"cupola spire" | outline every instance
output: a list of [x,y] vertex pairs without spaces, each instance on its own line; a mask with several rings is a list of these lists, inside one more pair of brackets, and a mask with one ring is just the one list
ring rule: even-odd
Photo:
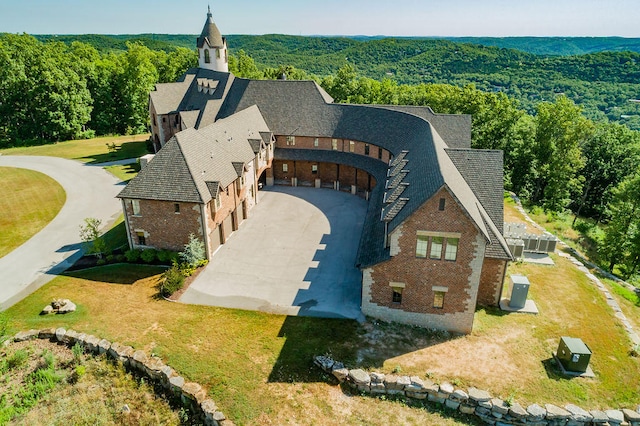
[[199,54],[199,67],[216,71],[228,72],[228,68],[227,47],[226,40],[221,34],[213,19],[210,6],[208,6],[207,18],[200,36],[197,38],[197,46]]

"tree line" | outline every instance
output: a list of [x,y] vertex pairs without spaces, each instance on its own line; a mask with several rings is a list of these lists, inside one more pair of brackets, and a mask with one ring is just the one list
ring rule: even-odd
[[[472,84],[456,85],[439,83],[402,84],[389,78],[377,79],[361,76],[353,65],[343,65],[336,73],[323,77],[316,77],[290,65],[259,68],[251,57],[242,50],[229,57],[229,70],[239,77],[259,79],[275,79],[286,73],[288,79],[315,79],[338,102],[376,104],[429,106],[437,113],[472,114],[472,143],[474,148],[504,150],[505,186],[531,203],[551,212],[569,211],[608,225],[606,235],[599,243],[599,253],[603,262],[627,275],[635,275],[640,267],[640,143],[640,133],[624,125],[603,119],[595,121],[585,116],[582,108],[566,96],[560,95],[549,101],[537,101],[534,112],[524,108],[519,100],[502,92],[484,91]],[[5,119],[0,124],[0,147],[74,139],[104,134],[127,134],[148,131],[148,95],[157,82],[173,82],[188,68],[198,63],[194,50],[183,48],[167,51],[154,51],[140,44],[128,43],[125,51],[99,51],[87,44],[76,41],[66,44],[57,41],[41,42],[29,35],[0,35],[0,112]],[[316,40],[316,49],[323,49],[323,40]]]
[[140,44],[128,43],[126,51],[101,53],[89,44],[74,41],[69,45],[55,41],[43,43],[28,35],[2,34],[0,38],[0,116],[4,117],[0,125],[0,147],[77,139],[106,134],[130,134],[144,132],[148,130],[148,96],[156,82],[174,82],[187,68],[197,65],[197,58],[192,49],[177,48],[170,52],[152,50]]

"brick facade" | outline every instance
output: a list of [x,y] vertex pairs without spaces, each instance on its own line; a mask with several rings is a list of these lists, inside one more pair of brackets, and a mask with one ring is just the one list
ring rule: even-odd
[[[178,203],[170,201],[144,200],[135,200],[139,203],[140,209],[138,216],[133,214],[132,200],[124,199],[124,204],[130,241],[133,248],[141,248],[152,247],[158,249],[166,249],[180,252],[189,241],[189,235],[193,234],[203,240],[203,226],[201,205],[193,203]],[[140,244],[138,232],[144,237],[144,245]],[[176,213],[176,203],[179,207],[179,213]]]
[[[310,149],[333,150],[335,140],[335,151],[344,152],[351,152],[355,154],[364,155],[388,163],[391,157],[390,151],[375,145],[360,141],[322,137],[294,136],[294,140],[288,141],[289,136],[284,136],[280,135],[276,137],[276,148],[305,149]],[[366,155],[367,149],[369,153]]]
[[485,258],[483,265],[478,293],[477,305],[484,306],[498,306],[503,288],[503,286],[507,264],[507,260]]
[[[485,241],[484,237],[451,195],[447,189],[443,188],[390,234],[391,251],[394,255],[391,259],[363,271],[363,294],[362,309],[364,313],[384,319],[467,333],[471,331],[476,299],[484,257]],[[418,231],[445,233],[459,236],[456,261],[442,259],[430,259],[431,241],[428,245],[426,258],[416,257],[416,244]],[[434,307],[435,291],[445,291],[442,309]],[[393,288],[402,285],[400,302],[393,302]],[[445,199],[445,209],[440,212],[439,207],[441,197]],[[444,241],[442,253],[447,249]]]

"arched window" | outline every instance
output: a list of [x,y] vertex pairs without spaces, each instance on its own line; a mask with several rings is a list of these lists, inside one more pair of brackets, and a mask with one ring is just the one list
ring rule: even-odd
[[210,63],[210,54],[209,49],[205,49],[204,52],[204,57],[205,63]]

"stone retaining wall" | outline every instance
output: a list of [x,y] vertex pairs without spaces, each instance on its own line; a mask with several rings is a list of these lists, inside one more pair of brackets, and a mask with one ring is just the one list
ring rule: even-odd
[[346,369],[343,364],[325,356],[316,356],[313,363],[342,382],[358,391],[375,396],[385,395],[429,401],[477,418],[487,424],[499,426],[508,425],[531,426],[576,426],[583,425],[640,426],[640,405],[636,409],[596,410],[587,411],[570,403],[563,408],[552,404],[532,404],[526,408],[515,402],[508,402],[492,396],[486,391],[473,388],[465,390],[457,389],[450,383],[437,384],[427,379],[422,379],[416,376],[388,375],[374,372],[368,373],[360,369]]
[[136,350],[132,347],[113,342],[90,335],[62,328],[51,329],[33,330],[18,332],[9,342],[18,342],[36,339],[46,339],[72,347],[76,344],[82,345],[88,353],[99,355],[104,354],[119,364],[137,374],[147,378],[154,383],[159,385],[169,393],[177,397],[185,408],[191,409],[207,426],[234,426],[234,423],[227,419],[222,412],[218,411],[217,407],[213,400],[207,397],[207,392],[198,383],[188,382],[169,366],[163,363],[161,359],[155,356],[148,356],[143,350]]

